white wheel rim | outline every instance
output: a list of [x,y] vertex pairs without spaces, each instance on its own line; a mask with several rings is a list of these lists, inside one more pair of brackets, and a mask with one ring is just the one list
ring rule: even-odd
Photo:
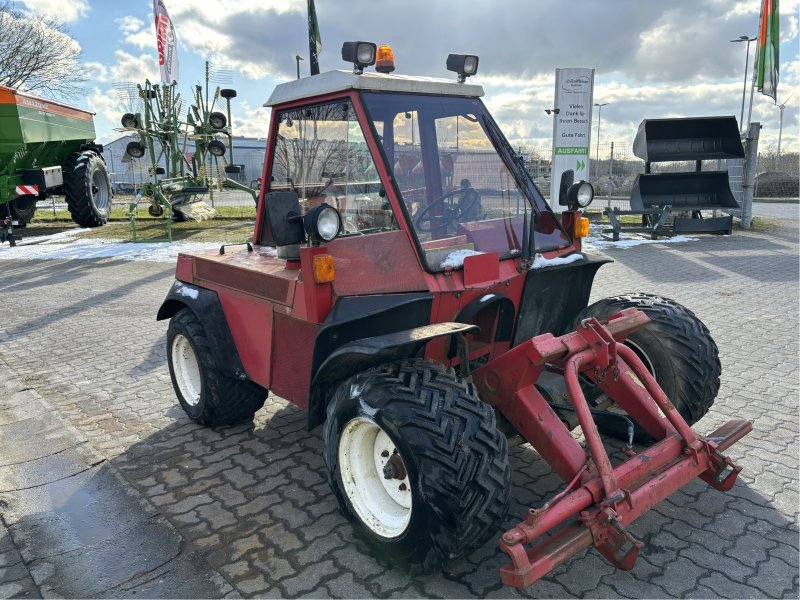
[[185,402],[191,406],[196,406],[200,400],[202,385],[200,367],[194,349],[188,339],[183,334],[177,334],[173,339],[171,356],[175,379],[180,392]]
[[[338,452],[339,467],[344,490],[360,520],[374,533],[385,538],[395,538],[405,531],[411,519],[412,505],[411,486],[404,462],[391,439],[376,423],[364,418],[358,417],[351,420],[344,426],[340,438]],[[395,472],[395,477],[387,479],[385,470],[390,462],[388,469]]]

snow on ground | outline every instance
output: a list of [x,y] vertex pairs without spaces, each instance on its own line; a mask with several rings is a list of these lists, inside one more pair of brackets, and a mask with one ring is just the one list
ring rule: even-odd
[[621,232],[619,241],[612,241],[602,237],[601,233],[603,229],[608,228],[608,224],[602,223],[590,225],[590,235],[583,240],[584,248],[594,248],[602,250],[615,248],[626,249],[646,244],[660,244],[681,243],[697,241],[697,237],[684,236],[680,235],[669,237],[660,237],[654,241],[648,237],[650,236]]
[[17,247],[9,247],[7,243],[0,246],[0,260],[58,259],[62,260],[112,258],[126,260],[174,263],[179,252],[203,250],[219,247],[220,243],[207,242],[203,243],[180,242],[166,243],[135,243],[111,239],[83,239],[76,237],[87,229],[71,229],[54,235],[27,237],[17,243]]
[[[221,242],[210,242],[134,243],[122,240],[108,239],[83,239],[77,236],[88,230],[75,228],[51,235],[26,237],[14,247],[9,247],[7,243],[0,245],[0,260],[29,259],[58,259],[62,260],[112,258],[126,260],[174,263],[179,253],[218,248]],[[584,239],[584,247],[588,249],[594,248],[600,250],[619,248],[626,249],[645,244],[670,244],[697,241],[697,237],[684,236],[662,237],[656,240],[652,240],[644,236],[622,233],[620,240],[616,242],[605,239],[600,235],[603,225],[598,226],[592,225],[590,236]],[[483,253],[471,250],[460,250],[450,253],[440,266],[444,268],[457,268],[463,266],[463,258]],[[553,266],[544,263],[539,266]]]

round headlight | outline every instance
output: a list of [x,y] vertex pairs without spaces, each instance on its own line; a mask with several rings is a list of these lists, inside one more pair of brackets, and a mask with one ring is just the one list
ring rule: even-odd
[[334,208],[328,206],[319,212],[317,219],[316,226],[319,237],[326,242],[333,240],[338,235],[341,224],[339,214]]
[[577,191],[576,198],[578,204],[582,209],[590,205],[593,199],[594,190],[591,184],[587,182],[581,182]]
[[324,203],[313,208],[307,212],[304,218],[304,226],[309,236],[324,242],[329,242],[337,237],[341,229],[341,217],[337,210],[328,204]]
[[571,185],[567,191],[567,199],[570,210],[574,210],[576,208],[585,208],[590,205],[593,199],[594,193],[592,185],[588,182],[581,180]]

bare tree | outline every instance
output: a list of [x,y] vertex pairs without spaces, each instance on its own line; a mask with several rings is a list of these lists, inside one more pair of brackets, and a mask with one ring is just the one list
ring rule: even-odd
[[87,76],[79,61],[81,50],[79,45],[68,33],[63,23],[50,17],[38,16],[15,8],[11,2],[0,3],[0,30],[3,34],[0,38],[0,84],[7,86],[56,98],[70,99],[78,96],[85,91],[81,84],[87,80]]

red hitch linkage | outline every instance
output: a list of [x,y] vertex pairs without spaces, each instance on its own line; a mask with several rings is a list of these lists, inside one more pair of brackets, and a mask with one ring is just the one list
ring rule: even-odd
[[[546,334],[533,338],[474,371],[473,378],[482,398],[496,406],[567,484],[565,490],[539,509],[530,509],[523,522],[501,536],[500,546],[511,558],[511,562],[500,569],[503,582],[516,587],[527,587],[576,553],[592,544],[616,568],[631,570],[643,545],[625,527],[697,476],[723,492],[732,488],[741,469],[720,453],[752,430],[751,422],[734,419],[704,438],[695,434],[633,351],[622,343],[627,335],[649,323],[647,315],[633,307],[616,314],[605,323],[593,318],[582,322],[577,331],[558,337]],[[580,385],[579,374],[589,378],[658,441],[640,453],[629,452],[629,459],[613,467],[605,448]],[[563,370],[566,387],[585,439],[587,450],[576,441],[534,384],[548,364]],[[524,545],[535,542],[542,539],[526,550]],[[556,527],[552,535],[542,537]]]

